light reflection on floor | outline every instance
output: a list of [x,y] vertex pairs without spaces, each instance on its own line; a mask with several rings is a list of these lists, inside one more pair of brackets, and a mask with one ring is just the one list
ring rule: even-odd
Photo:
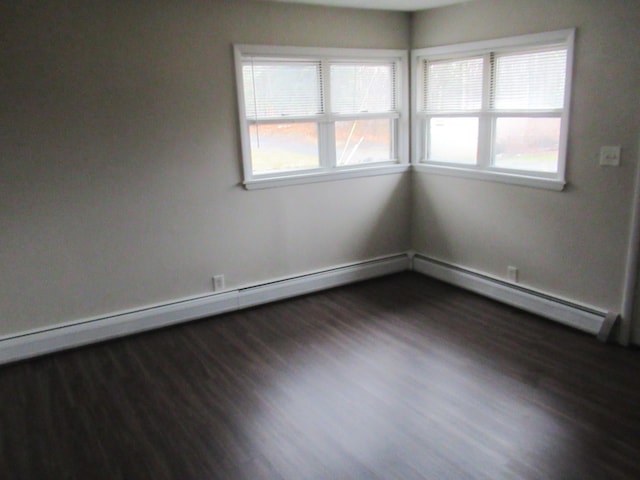
[[[315,478],[370,478],[368,474],[390,479],[399,472],[411,471],[418,478],[510,478],[511,467],[530,471],[533,479],[542,462],[565,463],[555,458],[559,455],[574,456],[579,452],[579,445],[573,444],[571,429],[537,401],[543,393],[528,379],[518,379],[493,369],[480,358],[472,358],[467,350],[456,344],[430,346],[407,353],[406,346],[396,345],[394,338],[363,333],[337,356],[336,346],[316,344],[300,347],[280,375],[269,378],[269,392],[262,392],[263,406],[252,421],[252,431],[248,433],[258,451],[285,477],[293,479],[303,463],[306,471],[315,471]],[[557,449],[558,438],[563,438],[566,449]],[[554,452],[549,450],[549,437],[553,437]]]

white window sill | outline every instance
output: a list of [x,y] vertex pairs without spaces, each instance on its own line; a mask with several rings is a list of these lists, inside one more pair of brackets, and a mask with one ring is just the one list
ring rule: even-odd
[[413,168],[416,172],[468,178],[523,186],[558,191],[562,191],[567,184],[564,180],[549,178],[530,176],[518,173],[510,173],[501,171],[481,170],[477,170],[420,163],[422,164],[413,164]]
[[371,166],[340,170],[323,171],[300,174],[289,174],[281,176],[273,176],[248,180],[243,183],[244,187],[248,190],[254,190],[271,188],[294,185],[340,180],[354,178],[392,174],[402,173],[407,171],[412,167],[406,163],[400,164]]

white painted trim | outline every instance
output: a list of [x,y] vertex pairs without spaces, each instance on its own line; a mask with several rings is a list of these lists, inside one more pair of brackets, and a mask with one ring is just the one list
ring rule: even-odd
[[[411,51],[412,84],[411,85],[413,97],[411,111],[412,162],[416,171],[498,182],[559,191],[563,190],[566,184],[566,164],[572,83],[575,29],[561,30],[487,40],[416,49]],[[509,112],[489,108],[487,102],[483,100],[483,109],[468,114],[474,116],[486,114],[494,118],[498,116],[516,114],[526,116],[546,115],[554,112],[558,113],[561,123],[557,172],[550,173],[530,171],[513,171],[489,166],[488,150],[480,146],[489,139],[481,132],[479,137],[480,145],[478,164],[468,166],[452,164],[440,164],[426,161],[424,123],[431,116],[425,112],[419,111],[423,96],[422,80],[423,60],[451,59],[457,57],[486,55],[493,52],[525,51],[542,47],[564,46],[567,50],[564,103],[563,108],[550,111],[527,111],[526,109]],[[489,83],[486,77],[483,83],[483,94],[488,94]]]
[[312,173],[288,175],[284,176],[260,178],[255,176],[250,180],[244,181],[244,187],[248,190],[253,190],[304,184],[341,180],[353,178],[376,176],[403,173],[410,170],[411,166],[407,163],[371,166],[359,168],[341,169],[332,169],[329,171],[320,171]]
[[573,41],[575,29],[573,28],[568,29],[530,34],[476,41],[431,47],[422,48],[412,50],[412,54],[417,57],[422,56],[428,56],[432,58],[441,58],[446,59],[451,57],[452,55],[459,56],[470,54],[480,55],[497,51],[501,52],[515,49],[543,47],[550,45],[562,45]]
[[[622,302],[621,326],[618,341],[623,345],[627,346],[632,341],[634,314],[637,318],[638,312],[634,312],[634,304],[638,278],[638,271],[640,267],[638,264],[640,244],[640,134],[638,140],[638,161],[636,165],[636,172],[634,192],[634,200],[632,208],[632,215],[626,257],[624,283]],[[633,339],[635,341],[640,343],[640,339]]]
[[[237,44],[233,46],[234,57],[243,167],[243,184],[247,190],[268,188],[394,173],[408,170],[410,161],[409,135],[410,137],[409,70],[408,62],[409,54],[408,50],[304,47]],[[328,62],[355,61],[364,63],[385,61],[394,63],[396,67],[397,108],[391,113],[339,115],[330,112],[329,103],[331,76],[328,70],[322,74],[324,80],[320,87],[326,103],[325,112],[306,116],[284,117],[280,119],[265,119],[257,122],[262,123],[301,121],[317,123],[319,131],[318,145],[320,164],[317,169],[301,171],[284,171],[273,174],[253,174],[251,162],[251,151],[249,131],[247,125],[256,121],[246,118],[242,65],[244,60],[250,57],[288,60],[297,59],[319,61],[324,64]],[[397,118],[397,149],[395,157],[386,162],[369,165],[360,165],[347,168],[336,165],[334,156],[335,146],[327,132],[337,120],[359,118]]]
[[505,282],[495,278],[432,259],[411,251],[277,280],[222,293],[187,299],[157,306],[100,317],[70,322],[46,329],[28,331],[0,338],[0,365],[25,359],[146,331],[310,293],[368,279],[409,270],[415,271],[564,324],[595,335],[600,331],[606,313],[593,307],[572,302]]
[[261,56],[267,58],[278,58],[280,55],[286,58],[293,57],[315,60],[320,57],[333,59],[374,60],[396,58],[406,59],[408,51],[401,49],[354,48],[328,47],[305,47],[285,45],[243,44],[234,44],[234,49],[243,56]]
[[91,320],[87,320],[18,335],[0,340],[0,364],[6,363],[111,339],[226,312],[238,309],[237,292],[228,292],[190,300],[181,301],[164,305]]
[[483,169],[459,168],[448,166],[442,166],[431,164],[421,163],[412,165],[412,169],[416,172],[421,173],[451,176],[461,178],[468,178],[487,181],[544,189],[555,191],[562,191],[566,185],[565,181],[553,178],[535,177],[518,174],[507,173],[500,171],[493,171],[489,169]]
[[567,301],[509,283],[417,254],[413,259],[413,267],[415,271],[446,282],[487,297],[575,328],[595,335],[599,333],[606,314],[591,307]]
[[352,283],[363,280],[408,270],[410,265],[408,254],[401,254],[396,256],[352,265],[280,281],[248,288],[240,290],[239,307],[243,308],[266,303]]
[[104,317],[81,320],[45,329],[23,332],[0,339],[0,364],[12,362],[64,350],[171,325],[207,317],[248,307],[309,293],[375,277],[408,270],[410,265],[408,255],[403,253],[289,278],[217,294],[183,300],[133,311],[119,313]]

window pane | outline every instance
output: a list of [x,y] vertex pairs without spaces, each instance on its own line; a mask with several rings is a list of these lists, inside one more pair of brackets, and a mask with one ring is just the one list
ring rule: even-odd
[[372,112],[377,113],[395,111],[395,64],[332,64],[330,68],[331,92],[331,112],[345,114],[351,113]]
[[559,148],[560,128],[561,122],[560,118],[510,118],[497,118],[496,125],[493,163],[496,167],[543,172],[557,172]]
[[322,113],[322,106],[320,82],[320,62],[299,62],[293,61],[285,62],[259,60],[253,61],[246,60],[243,64],[243,83],[245,99],[245,112],[248,119],[255,119],[280,118],[284,116],[310,116]]
[[264,124],[249,126],[250,138],[252,171],[256,174],[298,169],[313,168],[319,167],[318,133],[317,123],[289,123],[287,124]]
[[387,119],[361,120],[341,121],[335,123],[336,151],[336,157],[337,165],[341,166],[383,161],[388,161],[394,158],[392,150],[392,120]]
[[545,109],[562,108],[564,103],[564,95],[566,60],[566,49],[552,51],[534,52],[498,56],[495,61],[495,87],[493,103],[495,109]]
[[452,118],[439,117],[435,118],[431,118],[428,127],[429,149],[428,160],[434,162],[442,162],[462,164],[476,164],[477,160],[479,119],[476,117],[471,118],[467,117],[456,117]]
[[480,110],[482,102],[483,57],[452,60],[426,62],[424,88],[425,86],[423,110],[431,112],[444,112],[474,110]]

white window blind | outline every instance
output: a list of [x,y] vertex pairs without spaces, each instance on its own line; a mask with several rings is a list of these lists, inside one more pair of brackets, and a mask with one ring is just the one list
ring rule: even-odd
[[408,81],[407,52],[398,50],[355,49],[246,45],[235,45],[234,49],[245,184],[249,188],[262,188],[340,178],[348,178],[399,172],[408,169]]
[[566,70],[566,49],[552,50],[519,54],[512,54],[496,55],[494,58],[492,99],[491,104],[496,109],[540,110],[561,109],[564,103],[565,78]]
[[245,102],[245,114],[247,118],[253,120],[286,119],[286,117],[305,117],[323,114],[321,63],[317,61],[290,61],[284,62],[276,60],[271,61],[262,59],[258,60],[249,59],[244,62],[242,67]]
[[483,57],[436,61],[425,61],[423,69],[425,78],[423,82],[424,90],[422,110],[432,112],[453,112],[473,110],[479,110],[482,106],[483,68]]
[[413,52],[416,87],[414,149],[416,163],[426,171],[556,189],[563,188],[566,161],[574,29],[422,49]]
[[341,114],[376,113],[392,112],[396,110],[396,80],[395,63],[387,64],[334,64],[330,65],[331,77],[331,112]]

